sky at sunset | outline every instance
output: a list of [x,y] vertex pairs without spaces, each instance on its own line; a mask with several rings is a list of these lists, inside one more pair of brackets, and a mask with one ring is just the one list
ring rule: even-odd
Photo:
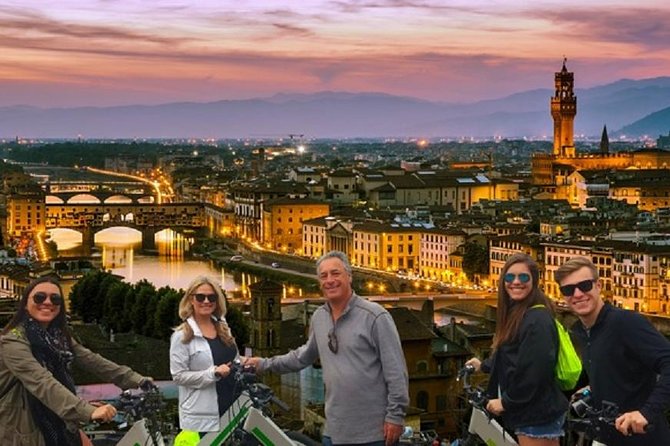
[[0,106],[21,104],[43,106],[155,104],[179,101],[199,102],[272,96],[277,93],[307,93],[325,91],[376,92],[449,102],[496,98],[528,89],[553,87],[553,71],[559,71],[564,54],[568,59],[568,68],[576,73],[577,87],[591,87],[624,78],[637,79],[670,75],[670,2],[658,0],[579,0],[538,1],[502,0],[334,0],[255,1],[101,0],[4,0],[0,5]]

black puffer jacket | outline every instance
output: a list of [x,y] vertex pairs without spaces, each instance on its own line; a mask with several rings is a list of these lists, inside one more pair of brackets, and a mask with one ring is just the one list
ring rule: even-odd
[[567,412],[568,401],[558,386],[555,377],[555,367],[558,349],[558,337],[555,323],[549,311],[543,308],[531,308],[526,311],[515,340],[504,344],[499,347],[492,358],[484,364],[483,370],[490,368],[491,377],[486,391],[491,399],[502,397],[502,403],[504,408],[503,419],[505,426],[512,431],[520,427],[542,425],[550,422]]

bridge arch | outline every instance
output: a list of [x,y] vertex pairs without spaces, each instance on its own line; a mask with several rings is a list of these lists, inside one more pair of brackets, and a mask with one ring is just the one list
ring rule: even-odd
[[142,242],[142,231],[132,227],[120,225],[118,226],[110,226],[95,232],[94,237],[95,243],[103,243],[121,245],[133,244]]
[[119,194],[115,195],[113,195],[104,199],[103,203],[106,204],[129,204],[134,202],[133,199],[125,195]]
[[101,200],[97,197],[93,195],[89,194],[81,193],[83,194],[78,194],[73,196],[67,200],[67,204],[101,204]]
[[61,228],[54,228],[47,231],[49,236],[52,240],[57,239],[58,241],[56,242],[59,250],[64,251],[75,248],[79,246],[83,243],[83,233],[75,229]]
[[53,195],[46,195],[45,198],[45,204],[64,204],[65,202],[63,199],[57,196]]

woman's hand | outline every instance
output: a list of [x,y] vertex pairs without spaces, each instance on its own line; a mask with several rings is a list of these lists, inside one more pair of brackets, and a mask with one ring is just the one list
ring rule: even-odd
[[487,411],[497,416],[501,415],[504,410],[501,399],[493,399],[488,402],[486,407]]
[[473,367],[476,373],[481,371],[481,360],[475,357],[473,357],[465,363],[466,366],[469,365]]
[[151,390],[152,388],[156,387],[156,386],[152,377],[143,377],[139,383],[139,388],[145,391]]
[[231,371],[230,367],[231,363],[229,361],[229,363],[216,366],[215,371],[215,375],[218,377],[223,378],[227,377],[230,373]]
[[116,415],[117,411],[115,407],[110,404],[105,404],[100,406],[95,409],[91,416],[91,420],[95,421],[99,421],[106,422],[111,421],[114,416]]

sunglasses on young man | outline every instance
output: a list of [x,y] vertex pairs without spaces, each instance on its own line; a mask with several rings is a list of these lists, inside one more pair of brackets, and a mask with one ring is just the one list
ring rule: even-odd
[[584,293],[588,292],[592,290],[595,282],[592,278],[587,280],[581,281],[575,284],[566,285],[559,287],[561,294],[566,297],[572,297],[577,289]]
[[56,293],[48,294],[44,292],[36,292],[32,297],[33,301],[37,304],[42,304],[49,298],[53,306],[60,306],[63,301],[62,295]]
[[504,281],[507,283],[512,283],[518,278],[519,282],[524,283],[522,284],[528,283],[531,279],[531,275],[527,273],[513,274],[515,273],[508,273],[503,276]]
[[214,303],[216,302],[218,298],[217,294],[210,294],[198,293],[193,295],[196,301],[200,303],[204,303],[206,299],[209,303]]

